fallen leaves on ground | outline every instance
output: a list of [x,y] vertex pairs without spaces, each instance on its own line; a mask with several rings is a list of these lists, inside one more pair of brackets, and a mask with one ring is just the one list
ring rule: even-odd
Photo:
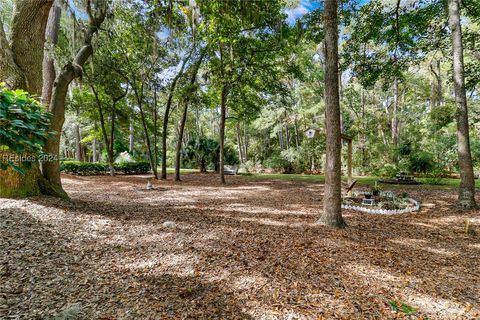
[[41,197],[24,200],[0,200],[0,319],[43,319],[75,310],[81,319],[162,319],[166,318],[273,319],[402,319],[407,317],[421,319],[475,319],[480,317],[480,237],[464,234],[464,223],[467,218],[478,229],[480,218],[479,211],[464,212],[454,209],[455,191],[414,188],[408,191],[413,198],[435,205],[426,206],[418,213],[389,216],[372,215],[351,211],[343,211],[348,227],[339,231],[316,224],[321,208],[323,185],[304,182],[270,181],[253,181],[238,177],[228,177],[228,184],[222,187],[213,174],[187,174],[182,182],[155,181],[154,190],[146,191],[146,179],[140,176],[94,177],[63,176],[64,185],[71,198],[70,202],[48,197]]

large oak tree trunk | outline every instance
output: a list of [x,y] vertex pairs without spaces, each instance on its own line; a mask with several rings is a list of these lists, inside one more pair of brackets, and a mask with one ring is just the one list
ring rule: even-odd
[[[40,96],[42,92],[42,63],[44,51],[45,31],[50,9],[54,0],[16,0],[12,21],[11,34],[11,46],[3,30],[3,23],[0,19],[0,82],[5,82],[6,86],[12,89],[23,89],[34,95]],[[23,175],[12,169],[0,170],[0,197],[7,197],[18,198],[40,194],[38,179],[40,175],[38,163],[32,163],[32,167]]]
[[325,188],[323,206],[323,212],[319,218],[319,222],[329,226],[338,227],[344,227],[345,223],[342,217],[341,210],[341,138],[340,117],[338,63],[338,28],[337,13],[338,7],[337,0],[326,0],[325,4],[323,17],[325,34],[325,92],[326,114],[326,157]]
[[458,154],[461,181],[459,189],[458,200],[458,205],[468,209],[476,207],[475,196],[475,187],[474,176],[469,139],[469,127],[467,102],[465,86],[464,65],[463,53],[462,34],[460,18],[460,7],[459,0],[449,0],[449,23],[451,31],[451,36],[453,55],[453,75],[455,94],[455,98],[457,109],[457,132]]

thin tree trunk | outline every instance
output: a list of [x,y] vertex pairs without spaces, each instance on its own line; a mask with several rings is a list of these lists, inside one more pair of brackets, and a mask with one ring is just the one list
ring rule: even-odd
[[113,140],[114,136],[113,131],[114,120],[115,116],[112,113],[112,128],[111,134],[109,139],[107,132],[106,127],[105,115],[104,115],[102,103],[99,98],[98,94],[93,85],[90,86],[94,94],[99,114],[100,122],[101,129],[103,138],[107,149],[107,154],[110,173],[111,177],[115,175],[113,163]]
[[187,57],[183,61],[180,69],[178,73],[173,80],[169,90],[169,94],[166,105],[165,110],[163,122],[162,148],[162,166],[161,179],[167,179],[167,146],[168,126],[170,111],[176,86],[179,79],[182,75],[186,64],[190,58],[193,53],[193,50],[191,50]]
[[299,148],[299,133],[298,126],[297,117],[295,114],[294,123],[295,135],[296,149],[298,152]]
[[365,93],[363,87],[361,90],[361,109],[362,129],[361,142],[362,162],[362,168],[364,169],[366,166],[366,134],[365,113]]
[[177,142],[176,150],[175,167],[175,181],[180,181],[181,179],[180,175],[181,159],[182,141],[183,143],[184,131],[186,122],[188,114],[188,109],[190,98],[194,93],[196,89],[194,87],[199,69],[202,63],[204,57],[206,53],[206,48],[202,50],[202,51],[194,67],[190,80],[190,87],[192,88],[185,97],[184,104],[183,113],[182,118],[180,123],[179,134]]
[[98,161],[97,158],[97,140],[94,138],[92,142],[92,162],[96,162]]
[[324,6],[324,13],[323,17],[325,37],[325,93],[326,115],[326,159],[325,188],[323,206],[323,211],[318,222],[334,227],[340,228],[345,226],[341,211],[341,136],[339,90],[338,55],[338,28],[337,13],[338,7],[337,0],[326,0]]
[[159,154],[158,145],[158,131],[157,127],[158,117],[158,108],[157,103],[158,105],[157,98],[157,89],[155,86],[154,91],[154,112],[153,116],[154,122],[154,151],[155,167],[158,167],[158,152]]
[[220,121],[219,144],[220,149],[219,152],[219,170],[220,180],[222,184],[226,184],[224,173],[224,152],[225,134],[226,112],[226,107],[228,91],[227,87],[225,84],[222,86],[221,99],[221,116]]
[[238,149],[239,159],[241,163],[244,163],[244,159],[242,142],[240,132],[240,125],[239,121],[237,121],[236,126],[236,133],[237,143]]
[[[74,128],[75,132],[75,140],[76,160],[79,161],[83,161],[83,159],[81,149],[81,145],[80,141],[81,141],[80,127],[78,123],[76,123]],[[78,117],[79,116],[77,112],[77,119]]]
[[134,120],[130,119],[129,130],[129,153],[132,154],[133,154],[134,148],[134,132],[133,121]]
[[112,105],[111,118],[110,138],[109,140],[110,144],[108,146],[108,151],[109,165],[110,175],[113,176],[115,175],[114,160],[114,149],[115,129],[115,125],[116,111],[115,104],[116,106],[116,102],[115,99]]
[[398,79],[399,78],[395,77],[393,85],[393,104],[392,125],[392,139],[393,145],[394,147],[398,146],[398,116],[399,100]]
[[58,34],[60,26],[61,10],[60,6],[54,4],[50,10],[48,21],[46,29],[45,38],[46,43],[51,47],[49,48],[45,48],[44,52],[42,73],[43,73],[42,101],[42,103],[47,105],[50,103],[54,81],[55,81],[56,73],[54,65],[54,59],[52,58],[53,50],[56,45],[58,41]]
[[461,181],[459,189],[458,200],[458,205],[463,208],[470,209],[476,207],[475,196],[475,184],[469,138],[469,127],[467,101],[465,86],[464,65],[463,53],[462,34],[460,18],[460,0],[449,0],[449,24],[452,31],[451,36],[453,55],[453,75],[455,94],[455,98],[457,109],[457,132],[458,154]]
[[244,148],[243,150],[244,158],[244,162],[246,162],[249,160],[248,157],[248,150],[249,142],[247,128],[247,124],[244,120],[244,131],[243,129],[244,135],[243,144]]

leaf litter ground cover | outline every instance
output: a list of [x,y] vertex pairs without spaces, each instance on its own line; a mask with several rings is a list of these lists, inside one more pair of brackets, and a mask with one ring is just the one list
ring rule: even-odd
[[476,319],[480,317],[480,236],[464,234],[464,223],[467,218],[478,230],[480,215],[478,211],[462,212],[454,209],[455,191],[406,189],[413,198],[431,204],[414,213],[391,216],[374,215],[344,210],[348,229],[333,230],[315,223],[321,208],[323,185],[306,182],[272,181],[250,181],[241,177],[227,177],[228,186],[220,186],[214,174],[187,174],[181,183],[159,181],[154,183],[154,190],[147,191],[144,177],[63,177],[65,187],[71,198],[70,202],[47,197],[32,198],[28,200],[0,200],[0,319],[47,319],[67,310],[77,315],[77,319],[207,319],[404,319]]

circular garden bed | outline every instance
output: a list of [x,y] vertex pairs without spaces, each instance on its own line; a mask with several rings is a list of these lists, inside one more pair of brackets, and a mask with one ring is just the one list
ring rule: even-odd
[[363,212],[375,214],[397,214],[414,212],[420,210],[420,203],[404,194],[399,196],[390,191],[382,192],[374,196],[369,192],[356,192],[350,197],[344,198],[342,202],[342,208]]

